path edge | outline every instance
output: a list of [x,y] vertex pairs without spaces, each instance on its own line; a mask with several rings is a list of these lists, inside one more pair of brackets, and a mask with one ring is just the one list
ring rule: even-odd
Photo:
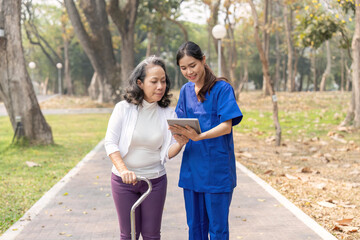
[[40,212],[56,195],[81,169],[101,148],[103,148],[104,143],[104,139],[103,139],[73,168],[59,181],[36,202],[20,219],[11,226],[0,236],[0,240],[14,240],[21,232],[28,223],[37,216]]
[[270,185],[255,174],[243,165],[240,162],[236,161],[236,167],[252,179],[257,183],[267,192],[271,195],[278,201],[287,209],[292,213],[301,221],[307,226],[311,229],[322,238],[326,240],[338,240],[337,238],[320,225],[314,220],[300,209]]

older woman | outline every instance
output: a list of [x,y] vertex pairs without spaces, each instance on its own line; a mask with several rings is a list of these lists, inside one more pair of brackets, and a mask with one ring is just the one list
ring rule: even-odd
[[105,139],[105,145],[106,151],[113,164],[111,182],[113,196],[118,215],[121,235],[120,240],[131,239],[130,213],[131,207],[135,202],[147,189],[147,184],[143,182],[136,182],[136,175],[146,177],[152,182],[153,189],[151,193],[137,209],[136,214],[137,238],[141,234],[144,240],[151,239],[160,239],[161,218],[165,201],[167,184],[166,171],[164,165],[165,161],[177,155],[188,141],[187,137],[178,135],[172,136],[165,119],[177,117],[174,110],[169,107],[170,101],[169,89],[170,85],[164,62],[159,58],[152,56],[141,62],[133,71],[129,79],[129,86],[124,96],[125,100],[117,103],[110,118]]

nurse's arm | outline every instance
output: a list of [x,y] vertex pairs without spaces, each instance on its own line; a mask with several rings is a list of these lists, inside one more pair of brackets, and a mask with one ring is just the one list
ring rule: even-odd
[[207,131],[199,134],[197,134],[195,130],[192,128],[188,126],[186,126],[182,132],[180,133],[186,136],[190,139],[194,141],[198,141],[201,140],[214,138],[225,135],[231,133],[232,129],[232,119],[230,119]]

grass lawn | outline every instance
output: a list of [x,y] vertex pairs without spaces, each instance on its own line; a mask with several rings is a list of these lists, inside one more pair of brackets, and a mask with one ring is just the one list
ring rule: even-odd
[[[348,103],[350,98],[350,93],[334,93],[330,92],[320,93],[282,93],[278,93],[279,104],[279,119],[282,131],[282,140],[287,140],[295,141],[300,138],[309,138],[318,137],[322,139],[327,139],[329,132],[341,134],[345,140],[354,142],[360,145],[360,138],[358,134],[350,131],[338,131],[337,127],[345,118],[348,107]],[[260,98],[261,92],[252,92],[250,93],[244,93],[239,105],[244,115],[242,123],[236,126],[235,130],[261,138],[267,138],[271,136],[275,136],[275,130],[272,115],[272,108],[270,97]]]
[[[82,114],[80,115],[51,115],[45,116],[52,129],[55,144],[50,146],[22,147],[11,145],[13,134],[10,122],[8,117],[0,117],[0,204],[1,208],[0,213],[0,235],[15,222],[46,192],[56,183],[84,157],[89,152],[104,138],[110,114]],[[40,164],[40,167],[28,167],[25,161],[31,161]]]

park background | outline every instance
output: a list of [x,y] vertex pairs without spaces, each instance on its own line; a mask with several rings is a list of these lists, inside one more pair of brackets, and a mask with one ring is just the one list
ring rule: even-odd
[[[96,108],[111,108],[120,99],[126,85],[126,77],[135,65],[147,56],[155,54],[165,59],[171,81],[174,106],[180,86],[186,82],[176,65],[176,49],[185,41],[190,40],[199,44],[204,51],[209,65],[218,73],[218,40],[212,36],[212,28],[218,24],[225,26],[227,35],[221,40],[221,72],[233,85],[239,105],[245,116],[243,122],[235,128],[236,156],[239,161],[265,180],[328,230],[341,239],[359,239],[359,213],[360,160],[359,113],[359,78],[358,74],[359,63],[355,53],[359,54],[359,2],[342,0],[280,1],[273,0],[253,1],[230,0],[162,1],[118,1],[114,0],[104,1],[51,1],[29,0],[8,2],[0,0],[0,28],[5,30],[0,39],[0,96],[9,116],[0,116],[0,206],[0,233],[4,231],[15,222],[53,185],[104,137],[109,114],[43,115],[39,109]],[[25,131],[12,142],[17,125],[16,116],[22,116]],[[56,97],[39,105],[34,95],[58,94]],[[20,85],[12,84],[14,76],[19,79]],[[17,25],[21,26],[21,34],[15,35]],[[12,35],[12,41],[6,41],[6,37]],[[3,18],[9,14],[15,18]],[[16,57],[10,53],[17,51]]]

